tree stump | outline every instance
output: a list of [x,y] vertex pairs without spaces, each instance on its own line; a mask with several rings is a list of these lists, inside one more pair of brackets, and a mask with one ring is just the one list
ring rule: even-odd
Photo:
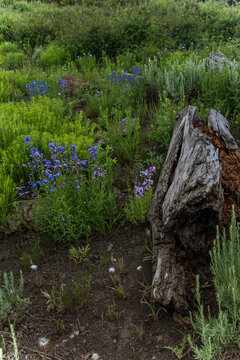
[[195,289],[195,277],[197,273],[204,277],[204,266],[209,269],[209,252],[216,234],[216,225],[225,226],[230,222],[232,204],[234,204],[237,218],[240,218],[240,153],[236,142],[230,132],[228,122],[221,114],[214,110],[210,111],[206,126],[196,113],[196,108],[188,105],[177,117],[167,156],[163,166],[148,216],[152,226],[153,254],[153,270],[154,276],[152,286],[152,298],[165,306],[172,304],[177,311],[186,311],[189,305],[193,305]]

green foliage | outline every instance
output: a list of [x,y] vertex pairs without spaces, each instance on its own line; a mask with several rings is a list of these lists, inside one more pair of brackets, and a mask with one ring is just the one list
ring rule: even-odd
[[75,63],[79,71],[80,71],[84,74],[85,73],[91,72],[95,69],[97,64],[96,59],[97,58],[90,53],[86,54],[88,55],[84,54],[82,56],[78,56],[76,60],[75,59]]
[[183,352],[187,341],[187,339],[185,335],[184,337],[181,344],[174,347],[170,346],[165,346],[164,348],[171,350],[175,355],[177,358],[181,360],[183,356]]
[[38,265],[40,262],[44,254],[44,253],[40,245],[40,241],[38,237],[36,236],[34,236],[31,242],[30,252],[24,251],[23,252],[22,257],[21,257],[23,265],[26,268],[30,268],[31,265]]
[[128,221],[132,222],[134,224],[144,223],[146,220],[147,213],[150,207],[152,199],[152,189],[150,188],[149,190],[144,192],[143,196],[139,197],[130,197],[124,209],[125,214]]
[[19,45],[17,43],[9,42],[4,42],[0,44],[0,52],[7,53],[7,52],[12,53],[19,53]]
[[22,52],[14,52],[16,53],[11,53],[7,54],[4,58],[2,55],[1,59],[2,67],[9,70],[13,70],[18,69],[22,67],[25,56]]
[[22,297],[23,293],[24,281],[21,271],[20,274],[19,287],[15,286],[14,277],[13,273],[11,271],[10,274],[4,273],[3,276],[3,283],[0,288],[0,319],[3,320],[17,319],[22,311],[26,306],[29,301],[25,298]]
[[140,127],[139,118],[132,119],[130,116],[130,111],[126,109],[126,123],[123,127],[122,122],[124,116],[123,112],[113,108],[111,114],[108,113],[108,111],[104,112],[100,115],[99,122],[105,126],[107,130],[105,137],[106,142],[110,147],[112,151],[114,156],[121,162],[132,163],[138,150],[139,140],[140,140],[139,133]]
[[192,322],[193,328],[200,336],[201,342],[201,346],[196,345],[189,335],[188,340],[194,353],[194,358],[201,360],[213,360],[219,355],[223,353],[231,354],[231,352],[235,352],[240,353],[239,342],[240,344],[240,336],[238,324],[240,319],[239,314],[239,256],[240,251],[239,242],[240,225],[236,221],[234,210],[229,231],[229,235],[228,240],[224,230],[222,237],[217,230],[217,236],[212,251],[210,252],[211,258],[211,269],[213,276],[213,281],[219,310],[216,318],[212,317],[209,309],[207,318],[204,314],[204,309],[200,299],[200,289],[199,278],[197,276],[196,295],[198,306],[198,312],[193,315]]
[[138,326],[134,324],[129,324],[134,327],[134,329],[135,333],[141,342],[143,341],[144,330],[142,325]]
[[[18,360],[20,359],[19,354],[17,343],[16,335],[14,329],[14,325],[12,324],[10,324],[10,329],[12,341],[12,343],[14,354],[14,360]],[[3,355],[2,348],[0,348],[0,360],[3,360]],[[6,346],[4,338],[2,336],[3,344],[4,342],[3,346],[3,348],[5,344],[5,349],[3,350],[6,350]]]
[[[18,100],[22,99],[22,94],[21,90],[17,87],[14,87],[13,84],[13,73],[10,71],[4,71],[4,70],[0,68],[0,101],[1,103],[13,100]],[[1,63],[1,59],[0,61]]]
[[88,307],[90,302],[91,281],[90,277],[81,281],[75,282],[74,280],[70,286],[63,284],[60,286],[59,290],[52,286],[51,292],[42,291],[43,296],[47,299],[47,312],[54,311],[63,312],[72,310],[75,305],[79,308]]
[[[155,108],[153,112],[153,123],[151,126],[151,130],[149,138],[150,143],[152,143],[157,150],[162,150],[167,151],[171,140],[174,125],[177,113],[184,108],[184,100],[178,105],[171,102],[169,98],[165,97],[159,99],[159,103],[158,108]],[[154,163],[150,164],[154,166]]]
[[120,311],[120,312],[116,310],[116,305],[113,301],[113,304],[109,306],[108,306],[106,314],[110,321],[115,321],[113,320],[120,321],[122,313],[124,312],[122,311]]
[[240,71],[239,66],[234,66],[228,67],[226,64],[222,69],[214,68],[202,73],[202,79],[201,83],[202,91],[202,100],[206,107],[213,107],[227,117],[231,113],[238,112],[240,108],[239,102],[240,100]]
[[73,260],[77,263],[85,263],[89,264],[90,262],[91,253],[90,255],[91,249],[90,244],[85,245],[87,246],[82,246],[77,248],[73,247],[72,246],[69,250],[69,258]]
[[89,169],[88,175],[82,177],[79,189],[76,186],[76,180],[80,180],[75,176],[69,176],[67,183],[61,190],[50,192],[46,191],[44,195],[37,199],[38,206],[35,216],[36,221],[43,233],[54,234],[55,241],[77,240],[82,236],[87,236],[91,231],[96,231],[102,234],[112,231],[121,218],[121,213],[119,213],[117,203],[117,193],[116,189],[112,187],[112,159],[108,158],[105,163],[99,164],[103,173],[105,168],[108,172],[99,179],[94,179],[94,168]]
[[[0,20],[0,32],[5,40],[18,42],[34,48],[40,45],[44,46],[53,41],[70,50],[73,56],[79,56],[90,52],[98,58],[104,53],[115,58],[119,53],[135,52],[136,56],[150,57],[156,50],[173,49],[180,47],[184,44],[188,47],[191,42],[196,46],[209,46],[210,41],[226,40],[239,31],[239,15],[238,6],[230,7],[222,2],[217,1],[204,3],[183,1],[179,2],[162,0],[149,2],[137,1],[132,2],[111,0],[105,1],[81,1],[80,6],[76,0],[67,0],[57,1],[62,5],[74,5],[66,7],[60,7],[55,4],[36,2],[27,3],[10,0],[3,0],[8,3],[6,7],[11,7],[15,10],[10,12],[5,9],[5,5],[1,6],[2,12]],[[171,30],[171,36],[167,35],[167,30]]]
[[165,59],[160,59],[160,67],[158,64],[158,60],[155,56],[152,62],[150,59],[146,66],[143,78],[143,86],[146,93],[146,97],[149,99],[158,99],[159,97],[168,97],[175,100],[181,100],[185,97],[196,96],[199,92],[201,85],[201,78],[202,72],[205,68],[205,60],[200,60],[195,56],[183,58],[182,53],[180,52],[176,52]]
[[69,58],[69,55],[67,51],[61,47],[58,46],[53,44],[51,44],[47,46],[46,50],[40,53],[39,60],[40,64],[44,67],[48,67],[54,65],[62,65],[66,63]]
[[11,177],[4,172],[0,170],[0,185],[1,183],[0,190],[0,210],[1,208],[0,215],[0,224],[5,225],[6,225],[6,221],[10,210],[13,207],[16,196],[15,184],[14,183]]
[[213,275],[213,279],[215,290],[218,295],[222,305],[227,309],[229,315],[233,321],[239,321],[240,317],[240,223],[237,223],[235,215],[233,210],[231,223],[229,230],[229,237],[224,230],[222,236],[220,236],[219,229],[217,229],[217,236],[212,251],[210,252],[211,258],[211,271]]
[[2,211],[0,217],[1,223],[5,223],[8,212],[14,200],[16,193],[14,184],[20,184],[27,180],[27,174],[21,164],[27,162],[27,151],[23,144],[23,136],[31,136],[35,146],[43,153],[47,153],[48,143],[54,141],[58,144],[65,144],[66,147],[71,144],[76,144],[78,148],[78,152],[81,157],[85,156],[87,149],[92,145],[94,137],[94,127],[87,121],[83,121],[82,114],[75,115],[77,117],[65,116],[66,108],[63,102],[58,99],[50,99],[46,97],[44,98],[34,99],[29,103],[22,102],[15,104],[11,102],[0,105],[0,162],[1,166],[0,179],[0,201]]

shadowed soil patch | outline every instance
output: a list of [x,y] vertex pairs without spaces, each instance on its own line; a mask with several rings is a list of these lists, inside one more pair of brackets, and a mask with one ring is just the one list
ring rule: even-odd
[[[143,295],[140,282],[150,286],[152,279],[152,266],[151,261],[143,261],[146,254],[144,243],[149,239],[147,229],[129,226],[113,235],[102,238],[92,238],[90,242],[91,248],[91,262],[90,266],[78,264],[69,259],[68,250],[71,244],[61,244],[52,249],[41,239],[41,245],[44,255],[36,271],[29,269],[24,269],[21,261],[22,251],[29,251],[29,240],[33,234],[24,235],[20,233],[13,236],[2,236],[1,240],[0,263],[0,271],[5,272],[13,271],[15,278],[19,280],[19,270],[23,268],[24,286],[24,296],[30,298],[30,303],[23,312],[23,318],[14,326],[20,351],[20,359],[35,360],[42,359],[45,351],[48,359],[75,360],[90,359],[92,353],[100,354],[100,359],[106,360],[151,359],[155,356],[155,360],[172,360],[176,358],[170,350],[164,349],[164,346],[174,346],[182,342],[184,328],[178,324],[189,323],[189,317],[183,320],[181,316],[160,310],[158,319],[154,320],[151,316],[150,307],[145,304],[141,304]],[[47,299],[43,296],[42,291],[50,293],[54,286],[58,291],[63,283],[67,287],[74,282],[83,280],[91,276],[91,286],[89,306],[81,308],[75,305],[67,311],[47,311]],[[118,259],[122,259],[127,273],[120,275],[126,298],[119,297],[117,292],[112,289],[114,287],[110,277],[109,267],[113,267],[117,270]],[[7,342],[7,354],[12,352],[10,343],[9,328],[7,322],[1,326],[1,330]],[[120,319],[111,321],[108,311],[110,306],[114,306],[115,310],[121,314]],[[50,340],[47,348],[40,348],[38,342],[41,337],[45,337]],[[150,302],[150,291],[144,299]],[[82,243],[74,243],[73,247],[82,246]],[[142,329],[142,338],[136,333]],[[140,265],[142,270],[136,270]]]

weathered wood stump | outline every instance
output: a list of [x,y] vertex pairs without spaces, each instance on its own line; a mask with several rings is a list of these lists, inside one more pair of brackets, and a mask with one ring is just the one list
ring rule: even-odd
[[216,225],[224,226],[230,222],[232,204],[235,204],[236,216],[240,218],[239,198],[240,194],[240,153],[236,142],[230,132],[227,120],[220,114],[214,110],[210,111],[206,126],[203,120],[198,117],[195,107],[188,106],[178,115],[176,121],[168,153],[162,169],[149,213],[149,219],[151,223],[153,244],[153,264],[154,276],[152,286],[152,298],[165,306],[172,304],[177,311],[186,311],[189,304],[193,304],[195,285],[195,275],[199,272],[204,278],[204,266],[209,260],[209,254],[216,232]]

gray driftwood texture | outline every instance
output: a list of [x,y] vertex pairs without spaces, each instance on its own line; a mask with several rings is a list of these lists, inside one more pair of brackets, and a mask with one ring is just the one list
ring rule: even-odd
[[[201,126],[203,126],[202,120],[197,116],[195,107],[189,105],[178,115],[176,121],[168,153],[162,169],[149,213],[149,219],[151,223],[153,244],[153,266],[154,274],[152,286],[152,297],[165,306],[172,304],[176,310],[186,310],[189,303],[194,298],[195,274],[198,273],[201,262],[201,257],[205,257],[209,250],[211,242],[215,235],[216,227],[220,219],[222,205],[224,201],[223,190],[221,184],[221,168],[219,160],[219,149],[214,146],[212,138],[202,131]],[[237,149],[237,145],[229,130],[229,125],[226,119],[214,110],[211,110],[208,119],[208,128],[216,133],[226,144],[228,148]]]

